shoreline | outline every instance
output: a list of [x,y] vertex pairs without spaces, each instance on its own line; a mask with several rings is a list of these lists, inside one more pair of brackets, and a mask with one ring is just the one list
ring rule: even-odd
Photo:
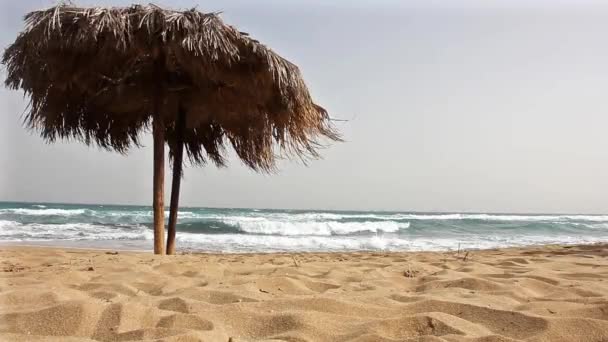
[[[485,248],[466,248],[462,245],[460,250],[451,248],[440,250],[345,250],[311,251],[304,250],[300,251],[265,251],[225,252],[209,251],[201,249],[181,249],[177,247],[175,255],[222,255],[226,256],[233,255],[275,255],[310,254],[401,254],[436,253],[442,254],[451,253],[456,253],[496,251],[511,251],[535,249],[565,248],[603,246],[608,247],[608,241],[604,242],[580,243],[535,244],[520,246],[516,246]],[[102,251],[100,252],[113,251],[129,253],[153,254],[151,242],[149,249],[139,248],[128,248],[124,246],[111,247],[97,246],[84,244],[80,245],[66,245],[62,244],[57,241],[47,242],[40,241],[32,242],[23,242],[15,243],[8,241],[0,241],[0,249],[5,248],[45,248],[61,250],[65,249],[70,250],[77,250],[91,252]]]
[[589,245],[554,245],[455,252],[362,252],[222,254],[188,253],[171,256],[157,256],[149,252],[119,251],[115,254],[105,249],[84,249],[38,246],[0,246],[0,329],[0,340],[21,341],[112,341],[116,340],[211,341],[354,341],[358,342],[433,341],[608,341],[608,261],[608,244]]

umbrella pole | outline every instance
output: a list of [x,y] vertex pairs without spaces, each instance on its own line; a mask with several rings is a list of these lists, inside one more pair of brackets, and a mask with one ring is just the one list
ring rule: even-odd
[[168,230],[167,245],[166,250],[168,255],[175,254],[175,243],[176,231],[177,217],[179,202],[179,198],[183,161],[184,138],[185,122],[185,111],[180,107],[178,111],[178,115],[176,123],[176,145],[173,163],[172,188],[171,189],[170,208]]
[[162,120],[159,115],[155,115],[153,122],[153,148],[154,152],[153,191],[154,233],[154,254],[164,254],[164,157],[165,129]]

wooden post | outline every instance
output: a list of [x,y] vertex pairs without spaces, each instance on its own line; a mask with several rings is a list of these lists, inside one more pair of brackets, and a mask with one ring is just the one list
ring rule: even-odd
[[175,254],[175,242],[177,218],[179,203],[179,197],[181,180],[183,163],[184,136],[185,124],[185,112],[181,106],[178,110],[178,116],[176,122],[175,132],[176,136],[176,144],[174,153],[173,168],[172,182],[169,219],[168,228],[167,245],[166,250],[168,255]]
[[154,59],[154,72],[157,78],[153,93],[153,115],[152,119],[153,131],[153,151],[154,157],[153,180],[153,200],[154,244],[154,253],[162,255],[165,254],[164,247],[165,234],[164,219],[164,181],[165,161],[164,163],[165,153],[164,149],[165,141],[165,128],[161,108],[164,93],[165,79],[165,57],[160,49],[155,48],[152,54]]
[[165,129],[161,118],[158,114],[153,117],[153,146],[154,154],[153,189],[154,235],[154,254],[164,254],[164,183],[164,157]]

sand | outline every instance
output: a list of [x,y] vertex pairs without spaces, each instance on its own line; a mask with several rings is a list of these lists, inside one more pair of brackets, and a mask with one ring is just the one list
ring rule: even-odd
[[147,253],[95,251],[41,247],[0,247],[0,340],[5,341],[296,341],[583,341],[608,341],[608,245],[556,246],[451,253],[374,253],[221,255],[195,254],[160,257]]

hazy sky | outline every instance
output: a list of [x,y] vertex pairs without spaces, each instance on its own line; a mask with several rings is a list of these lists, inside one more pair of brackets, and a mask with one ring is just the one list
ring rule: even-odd
[[[296,162],[284,162],[278,175],[253,174],[234,158],[226,169],[187,167],[182,190],[181,204],[196,206],[449,211],[538,212],[608,212],[608,3],[604,1],[489,1],[387,1],[225,1],[156,1],[177,8],[198,6],[201,11],[224,11],[224,20],[248,32],[300,66],[317,102],[326,107],[334,117],[351,120],[337,125],[347,141],[323,150],[324,159],[304,166]],[[22,128],[20,119],[26,103],[21,93],[4,89],[0,91],[0,200],[151,204],[152,166],[151,139],[147,133],[144,147],[125,156],[73,143],[45,144],[39,136]],[[23,13],[53,4],[47,0],[22,0],[0,3],[0,46],[7,47],[21,29]],[[126,5],[127,1],[82,1],[78,4]]]

